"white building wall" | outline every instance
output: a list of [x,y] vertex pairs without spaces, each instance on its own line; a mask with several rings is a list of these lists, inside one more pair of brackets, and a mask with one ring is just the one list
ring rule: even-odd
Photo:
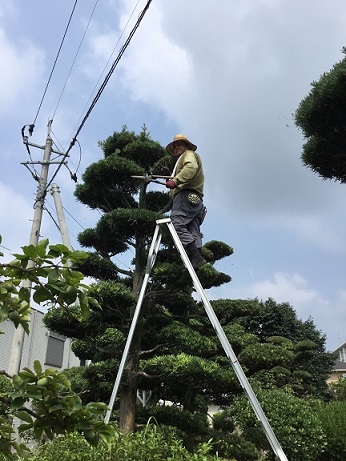
[[346,345],[343,345],[339,350],[338,352],[339,356],[339,360],[345,362],[346,362]]
[[0,331],[4,333],[0,335],[0,370],[5,370],[7,373],[8,369],[12,344],[14,329],[12,322],[8,321],[0,323]]
[[[49,368],[60,370],[80,365],[80,360],[74,354],[71,349],[71,340],[56,334],[47,329],[43,323],[43,319],[44,313],[37,310],[33,309],[30,325],[30,331],[29,335],[25,334],[23,345],[20,369],[26,368],[33,369],[33,364],[35,360],[39,360],[44,369]],[[15,328],[12,322],[7,321],[0,324],[0,329],[5,332],[0,337],[0,369],[8,371],[11,358],[11,350],[13,335]],[[61,366],[55,364],[61,360]],[[59,360],[50,360],[48,358],[54,358]],[[51,352],[47,355],[48,347]],[[55,343],[57,347],[54,351]]]

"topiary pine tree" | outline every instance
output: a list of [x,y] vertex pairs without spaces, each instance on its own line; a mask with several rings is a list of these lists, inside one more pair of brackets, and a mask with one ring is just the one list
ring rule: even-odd
[[[52,308],[45,318],[46,326],[75,339],[73,348],[78,357],[93,361],[79,380],[85,386],[85,377],[90,383],[83,391],[84,399],[108,401],[112,388],[145,272],[148,250],[154,231],[156,220],[165,217],[171,206],[170,194],[165,189],[155,190],[149,182],[132,178],[133,175],[161,174],[163,166],[173,170],[172,160],[159,143],[152,140],[145,127],[138,136],[125,128],[99,143],[105,157],[88,167],[82,177],[83,183],[77,186],[75,193],[77,199],[91,208],[99,210],[102,215],[95,227],[79,234],[79,241],[83,247],[93,249],[89,257],[79,268],[84,274],[98,279],[89,292],[100,302],[102,310],[92,312],[87,320],[82,320],[78,307],[71,308],[68,312]],[[195,411],[197,392],[191,392],[190,382],[194,377],[203,379],[209,390],[215,382],[215,365],[202,356],[211,357],[212,340],[204,340],[198,320],[191,321],[202,309],[194,299],[191,280],[183,270],[182,262],[169,236],[164,235],[156,264],[152,272],[141,314],[130,348],[128,361],[119,391],[119,422],[122,430],[134,431],[137,409],[137,390],[154,388],[158,381],[154,367],[150,374],[147,362],[158,360],[167,371],[171,378],[171,388],[178,382],[183,392],[178,392],[175,399],[171,392],[166,392],[173,402],[179,400],[191,414]],[[230,281],[231,277],[216,270],[213,266],[214,262],[233,253],[232,248],[222,242],[212,241],[204,245],[203,254],[209,263],[200,270],[200,279],[205,287],[217,286]],[[126,252],[134,254],[130,268],[119,266],[117,257]],[[184,343],[184,337],[194,338],[199,345],[204,344],[202,351],[191,340],[189,345]],[[190,363],[182,368],[172,367],[173,363]],[[171,339],[175,335],[175,345],[172,349]]]
[[[332,370],[335,358],[331,353],[326,352],[326,336],[318,330],[311,318],[305,321],[298,319],[293,307],[288,303],[278,303],[270,298],[265,301],[254,300],[242,301],[217,301],[217,304],[223,304],[223,311],[228,311],[231,316],[231,323],[242,327],[249,337],[255,337],[245,343],[243,333],[233,336],[233,342],[239,336],[239,347],[235,343],[235,349],[241,363],[247,367],[249,373],[267,387],[270,383],[278,387],[289,386],[297,396],[312,396],[328,400],[331,396],[326,381]],[[221,309],[216,309],[216,314]]]
[[[303,164],[311,169],[324,179],[332,179],[346,184],[346,147],[345,124],[346,120],[344,108],[346,100],[346,57],[335,64],[331,70],[322,74],[318,80],[311,83],[312,88],[309,93],[300,103],[294,115],[295,123],[302,131],[306,140],[301,157]],[[346,50],[344,46],[342,52],[346,55]]]

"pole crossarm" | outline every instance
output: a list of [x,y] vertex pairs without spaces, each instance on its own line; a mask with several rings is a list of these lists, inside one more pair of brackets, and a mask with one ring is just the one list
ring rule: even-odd
[[[45,149],[45,145],[42,146],[34,143],[28,142],[26,139],[23,143],[27,145],[28,146],[35,147],[43,150]],[[69,156],[67,153],[66,155],[59,151],[52,148],[50,149],[51,153],[55,153],[61,155]]]
[[246,394],[255,414],[261,425],[274,453],[280,461],[288,461],[286,456],[270,425],[258,400],[241,366],[217,317],[209,301],[183,246],[175,229],[169,217],[164,219],[157,220],[153,238],[149,251],[145,274],[132,321],[121,361],[111,397],[109,405],[105,418],[105,423],[109,422],[125,365],[142,304],[149,279],[150,273],[155,263],[162,236],[162,227],[167,226],[173,239],[175,246],[179,253],[183,262],[191,277],[195,290],[199,295],[209,319],[215,331],[237,377]]
[[50,161],[29,161],[21,162],[22,165],[30,165],[34,164],[43,165],[60,164],[62,163],[66,165],[69,162],[65,161],[61,162],[62,161],[54,161],[48,160]]

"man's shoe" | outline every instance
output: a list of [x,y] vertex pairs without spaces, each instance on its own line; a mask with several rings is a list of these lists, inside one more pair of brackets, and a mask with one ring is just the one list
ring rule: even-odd
[[196,269],[207,263],[207,262],[203,257],[197,247],[195,243],[192,243],[187,246],[187,252],[191,263],[194,269]]

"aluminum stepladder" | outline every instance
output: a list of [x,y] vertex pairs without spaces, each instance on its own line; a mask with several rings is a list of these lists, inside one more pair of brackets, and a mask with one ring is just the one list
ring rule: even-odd
[[234,371],[241,385],[244,390],[255,413],[272,448],[274,453],[280,461],[288,461],[288,460],[268,421],[258,400],[231,346],[207,297],[201,284],[171,221],[169,217],[165,219],[157,220],[152,242],[149,250],[145,274],[127,339],[117,375],[114,385],[108,409],[105,418],[105,422],[108,423],[111,415],[128,355],[133,336],[136,326],[151,271],[154,265],[161,241],[162,235],[162,227],[166,225],[171,233],[172,238],[185,266],[190,274],[195,290],[199,295],[209,319],[214,329],[227,356],[230,360]]

